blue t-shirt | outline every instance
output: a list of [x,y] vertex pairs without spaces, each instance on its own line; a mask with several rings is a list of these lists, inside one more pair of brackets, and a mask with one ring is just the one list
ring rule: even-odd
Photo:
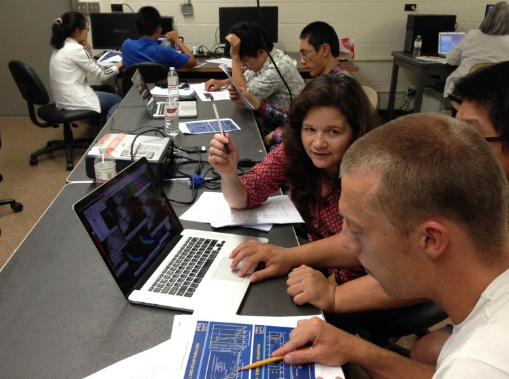
[[122,49],[122,59],[124,67],[128,67],[133,64],[143,62],[152,62],[161,63],[168,67],[183,68],[190,58],[189,54],[182,54],[177,52],[170,46],[157,44],[158,42],[150,38],[142,37],[137,40],[128,39],[123,42]]

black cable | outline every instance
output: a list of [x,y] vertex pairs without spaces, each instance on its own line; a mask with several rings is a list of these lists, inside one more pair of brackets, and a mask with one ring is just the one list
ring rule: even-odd
[[164,137],[166,137],[166,136],[160,129],[156,128],[152,128],[137,134],[135,136],[131,144],[130,150],[131,162],[134,162],[134,147],[136,139],[140,136],[147,133],[152,132],[156,132],[160,134]]
[[262,29],[263,31],[262,18],[260,4],[259,0],[257,0],[257,5],[259,20],[260,30],[260,34],[266,51],[277,72],[287,89],[289,94],[290,100],[290,105],[292,102],[292,98],[293,98],[291,90],[289,86],[282,75],[279,69],[269,51],[266,44],[263,34]]
[[121,4],[124,5],[125,5],[132,11],[130,12],[135,13],[133,9],[129,4],[125,3]]

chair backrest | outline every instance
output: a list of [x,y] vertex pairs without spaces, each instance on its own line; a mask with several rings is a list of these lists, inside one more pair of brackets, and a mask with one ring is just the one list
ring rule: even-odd
[[380,99],[377,92],[373,89],[370,87],[366,86],[362,86],[362,88],[366,94],[372,106],[374,112],[378,112],[380,105]]
[[30,120],[36,125],[42,127],[48,127],[53,125],[49,123],[41,123],[37,118],[34,104],[35,105],[43,106],[48,104],[50,100],[47,90],[37,74],[30,66],[20,61],[11,60],[8,65],[14,80],[18,87],[23,97],[27,102]]
[[45,105],[49,103],[49,95],[44,85],[34,70],[26,64],[20,61],[11,60],[8,65],[14,80],[18,87],[23,97],[27,102],[38,105]]
[[496,64],[495,62],[481,62],[483,63],[478,63],[470,67],[469,73],[472,73],[481,68],[490,66]]
[[141,74],[143,78],[146,83],[153,83],[162,79],[166,79],[169,69],[164,65],[159,63],[149,62],[141,62],[132,65],[125,69],[123,73],[122,86],[122,91],[125,96],[131,87],[133,83],[132,82],[132,78],[136,70],[139,69]]

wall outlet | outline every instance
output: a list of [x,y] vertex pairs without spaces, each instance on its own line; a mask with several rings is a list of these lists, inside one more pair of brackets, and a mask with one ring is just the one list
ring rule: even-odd
[[99,2],[88,2],[87,5],[87,9],[89,14],[92,13],[100,13],[100,7]]
[[405,4],[404,9],[404,11],[416,11],[417,9],[417,4]]
[[114,12],[123,12],[123,4],[111,4],[111,11]]
[[73,1],[72,6],[73,11],[79,12],[83,14],[87,14],[88,12],[87,7],[87,3],[85,2]]

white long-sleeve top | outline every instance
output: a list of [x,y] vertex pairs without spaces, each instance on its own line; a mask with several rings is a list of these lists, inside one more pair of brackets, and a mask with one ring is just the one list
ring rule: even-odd
[[69,110],[90,109],[100,113],[101,111],[99,100],[97,96],[87,82],[87,72],[104,81],[118,74],[119,70],[116,66],[105,68],[97,64],[95,60],[89,53],[87,49],[72,38],[70,37],[66,39],[63,48],[54,50],[50,59],[50,66],[49,71],[51,88],[53,93],[53,97],[57,108]]
[[471,67],[477,63],[490,62],[499,62],[509,60],[509,35],[494,36],[485,34],[480,29],[475,29],[468,32],[465,38],[446,54],[447,63],[454,65],[458,65],[458,68],[447,78],[444,90],[444,97],[448,97],[448,94],[453,93],[455,81],[468,74]]

